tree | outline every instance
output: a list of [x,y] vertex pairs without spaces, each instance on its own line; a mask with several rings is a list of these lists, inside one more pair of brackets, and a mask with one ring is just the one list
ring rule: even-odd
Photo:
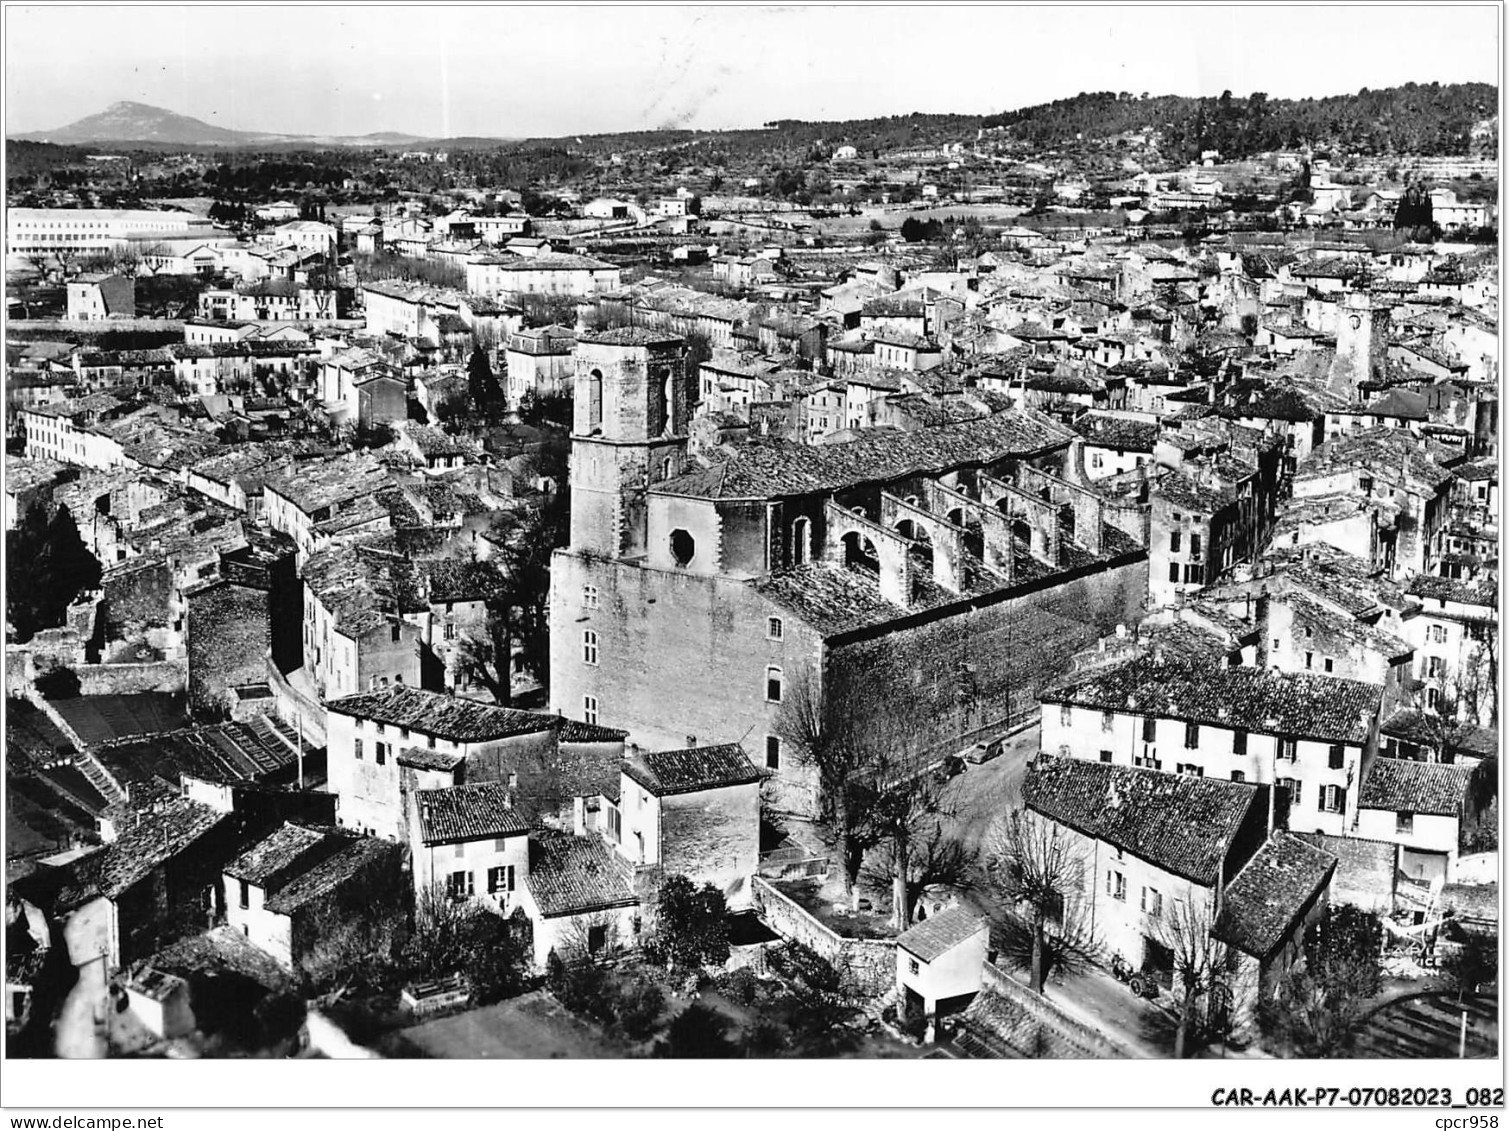
[[481,416],[490,421],[499,418],[507,406],[504,394],[493,373],[491,363],[486,352],[479,348],[474,348],[468,364],[468,390],[474,410]]
[[1356,1027],[1381,987],[1382,924],[1376,915],[1352,906],[1330,905],[1320,919],[1310,924],[1305,933],[1303,958],[1281,978],[1273,998],[1264,1004],[1260,1016],[1270,1036],[1306,1057],[1330,1057],[1345,1051],[1352,1041]]
[[423,889],[415,914],[414,929],[402,951],[401,962],[407,976],[420,981],[461,972],[469,981],[474,1002],[484,1003],[515,995],[525,989],[529,958],[528,947],[520,927],[472,901],[453,900],[441,885],[435,884]]
[[818,672],[809,666],[800,670],[788,681],[777,726],[793,751],[796,760],[817,771],[819,816],[834,834],[843,869],[845,891],[852,909],[857,908],[859,876],[866,852],[879,842],[868,823],[858,788],[858,773],[871,762],[872,749],[854,720],[831,705],[842,701],[841,695],[824,696]]
[[693,1002],[672,1021],[664,1037],[656,1047],[656,1057],[682,1059],[708,1059],[733,1057],[737,1051],[728,1036],[732,1023],[722,1013],[699,1002]]
[[1476,994],[1481,985],[1496,980],[1498,965],[1498,949],[1492,940],[1477,932],[1470,932],[1460,943],[1460,947],[1449,956],[1443,964],[1445,971],[1457,990],[1458,1004],[1467,995]]
[[1234,970],[1236,957],[1229,947],[1212,936],[1213,919],[1210,905],[1202,899],[1174,900],[1162,908],[1157,934],[1160,941],[1172,954],[1174,991],[1179,1000],[1179,1017],[1175,1040],[1174,1059],[1184,1059],[1188,1036],[1195,1019],[1197,1002],[1203,997],[1207,1000],[1207,1018]]
[[658,947],[669,968],[692,968],[725,963],[729,955],[727,908],[722,892],[709,882],[699,889],[684,875],[672,874],[663,881],[657,901],[656,927]]
[[857,811],[874,843],[889,848],[894,927],[901,932],[911,927],[916,903],[925,888],[937,882],[933,876],[921,877],[914,870],[914,849],[923,844],[932,844],[932,866],[947,867],[950,875],[962,874],[967,853],[962,849],[950,850],[942,829],[944,820],[955,814],[941,777],[927,769],[900,743],[895,740],[874,745],[859,781],[852,783],[850,806]]
[[6,532],[6,547],[9,562],[29,564],[27,569],[8,569],[7,616],[23,642],[42,629],[64,625],[69,607],[82,592],[98,587],[103,569],[84,544],[68,507],[64,504],[49,518],[46,507],[34,503],[17,529]]
[[1016,809],[999,819],[987,835],[985,868],[989,883],[1012,909],[999,924],[1005,956],[1017,967],[1030,971],[1032,990],[1043,994],[1046,980],[1055,969],[1073,970],[1089,960],[1098,948],[1089,925],[1088,908],[1084,895],[1090,864],[1085,848],[1067,830],[1032,810]]

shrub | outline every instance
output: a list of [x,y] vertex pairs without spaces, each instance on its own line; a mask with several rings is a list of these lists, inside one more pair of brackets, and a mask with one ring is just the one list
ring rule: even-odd
[[618,989],[613,1007],[618,1026],[627,1037],[635,1041],[645,1040],[655,1033],[664,1006],[665,998],[659,987],[646,979],[638,978]]
[[37,676],[34,682],[37,691],[44,698],[50,700],[77,698],[81,692],[81,683],[79,677],[72,669],[65,666],[59,666]]
[[671,1023],[664,1038],[657,1044],[656,1055],[663,1058],[692,1059],[724,1058],[733,1056],[735,1051],[727,1035],[730,1023],[723,1015],[707,1006],[694,1002]]
[[746,967],[737,970],[721,974],[713,981],[718,991],[731,1002],[749,1007],[756,1001],[760,990],[760,982],[756,975]]
[[727,912],[723,894],[710,883],[697,890],[685,875],[671,875],[662,885],[657,906],[657,923],[659,939],[664,949],[663,956],[670,966],[695,967],[725,963],[729,955]]
[[746,1058],[771,1058],[777,1056],[788,1048],[789,1042],[787,1035],[783,1028],[773,1020],[760,1016],[744,1032],[741,1043],[742,1050]]

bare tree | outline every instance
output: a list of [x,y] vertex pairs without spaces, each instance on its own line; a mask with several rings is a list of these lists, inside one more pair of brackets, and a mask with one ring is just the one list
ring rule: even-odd
[[1087,962],[1098,949],[1088,914],[1085,884],[1090,865],[1087,852],[1069,831],[1032,810],[1016,809],[999,819],[986,838],[986,875],[991,886],[1013,909],[1000,923],[1004,954],[1015,964],[1030,971],[1032,990],[1041,994],[1048,974],[1055,968],[1073,969]]
[[858,773],[871,762],[871,748],[859,738],[850,722],[826,707],[819,673],[809,664],[788,680],[778,725],[781,734],[792,747],[797,760],[815,770],[818,778],[819,817],[829,826],[835,838],[842,865],[846,893],[851,909],[857,908],[859,876],[866,852],[879,842],[865,819],[862,800],[856,791]]
[[1202,899],[1171,900],[1169,905],[1158,910],[1157,938],[1172,954],[1174,987],[1179,999],[1179,1017],[1175,1040],[1174,1058],[1184,1058],[1189,1032],[1196,1016],[1197,1003],[1201,997],[1207,998],[1207,1018],[1214,1000],[1229,986],[1229,978],[1234,969],[1235,955],[1227,945],[1212,937],[1213,915],[1211,905]]
[[[922,830],[909,841],[905,878],[906,923],[914,923],[920,901],[929,891],[942,888],[966,891],[976,887],[978,873],[979,853],[950,834],[944,826],[944,818],[953,816],[952,805],[918,822]],[[892,884],[894,893],[898,876],[896,855],[892,850],[872,869],[868,868],[862,873],[866,880],[877,885]]]
[[870,762],[863,768],[860,779],[851,785],[851,808],[856,808],[875,843],[889,845],[894,925],[899,932],[911,927],[915,902],[922,892],[914,886],[914,852],[927,845],[927,863],[932,867],[963,864],[962,858],[947,849],[948,840],[943,831],[943,822],[956,814],[945,784],[916,758],[894,743],[871,748]]

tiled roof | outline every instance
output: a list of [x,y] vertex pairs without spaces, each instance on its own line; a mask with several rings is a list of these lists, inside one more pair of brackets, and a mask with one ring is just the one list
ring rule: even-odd
[[1085,835],[1099,839],[1177,875],[1206,886],[1213,885],[1229,844],[1258,793],[1254,786],[1222,780],[1127,767],[1070,758],[1049,758],[1031,766],[1022,783],[1022,800],[1030,808]]
[[1188,721],[1281,736],[1361,745],[1367,740],[1370,719],[1378,712],[1382,695],[1381,686],[1326,676],[1273,672],[1255,668],[1199,666],[1145,658],[1042,690],[1041,702]]
[[1096,446],[1113,448],[1118,450],[1151,453],[1158,439],[1159,429],[1158,423],[1110,416],[1092,412],[1086,414],[1075,422],[1074,426],[1085,438],[1087,443]]
[[1212,935],[1257,958],[1265,958],[1285,942],[1309,905],[1328,884],[1338,862],[1335,855],[1279,830],[1260,848],[1225,889],[1220,915],[1212,929]]
[[229,818],[228,814],[178,795],[170,795],[148,811],[133,810],[117,820],[119,836],[98,855],[97,883],[101,894],[111,898],[117,897],[160,865],[181,853]]
[[639,752],[625,759],[622,770],[656,797],[759,782],[762,777],[738,743],[658,752]]
[[605,331],[583,333],[578,339],[578,343],[620,346],[645,346],[678,342],[682,340],[680,335],[664,331],[635,326],[611,329]]
[[411,747],[400,751],[397,757],[399,764],[419,769],[442,771],[451,771],[466,761],[465,755],[459,753],[434,750],[422,747]]
[[727,461],[665,481],[652,489],[655,493],[714,499],[756,499],[823,492],[867,482],[886,482],[912,475],[940,473],[959,466],[983,466],[1013,456],[1022,458],[1067,445],[1074,433],[1043,416],[1025,411],[999,414],[947,426],[907,432],[876,433],[842,443],[810,445],[756,438],[738,448]]
[[474,840],[499,838],[527,833],[529,826],[513,808],[509,789],[502,783],[490,782],[442,789],[421,790],[417,792],[422,837],[426,845],[454,843]]
[[1409,812],[1442,816],[1457,816],[1460,812],[1472,772],[1471,767],[1460,764],[1434,763],[1379,757],[1373,763],[1359,793],[1358,808]]
[[386,861],[393,869],[396,878],[402,846],[376,837],[352,837],[346,845],[282,887],[264,903],[264,909],[273,914],[290,915],[302,907],[333,892],[369,866]]
[[460,742],[478,742],[552,730],[562,724],[559,717],[500,707],[403,685],[349,696],[327,703],[328,710]]
[[530,842],[530,864],[526,884],[542,915],[548,918],[637,905],[637,900],[606,843],[596,836],[578,837],[562,834],[544,834]]
[[225,874],[261,886],[267,886],[270,881],[320,844],[324,838],[322,832],[292,824],[285,824],[225,867]]
[[1411,596],[1463,604],[1497,608],[1497,593],[1494,587],[1447,578],[1421,574],[1412,579],[1406,591]]
[[955,906],[940,912],[907,930],[896,939],[897,945],[922,960],[930,962],[981,931],[989,929],[985,918],[961,906]]

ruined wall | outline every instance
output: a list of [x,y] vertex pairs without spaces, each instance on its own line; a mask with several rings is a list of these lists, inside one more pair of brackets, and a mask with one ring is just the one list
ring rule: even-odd
[[226,581],[187,595],[186,633],[188,664],[188,707],[195,718],[217,718],[227,710],[226,690],[234,685],[263,682],[266,678],[266,654],[272,639],[268,592]]
[[146,663],[85,664],[75,669],[80,681],[81,696],[128,694],[151,692],[171,693],[184,690],[187,677],[186,666],[183,661],[161,661]]

